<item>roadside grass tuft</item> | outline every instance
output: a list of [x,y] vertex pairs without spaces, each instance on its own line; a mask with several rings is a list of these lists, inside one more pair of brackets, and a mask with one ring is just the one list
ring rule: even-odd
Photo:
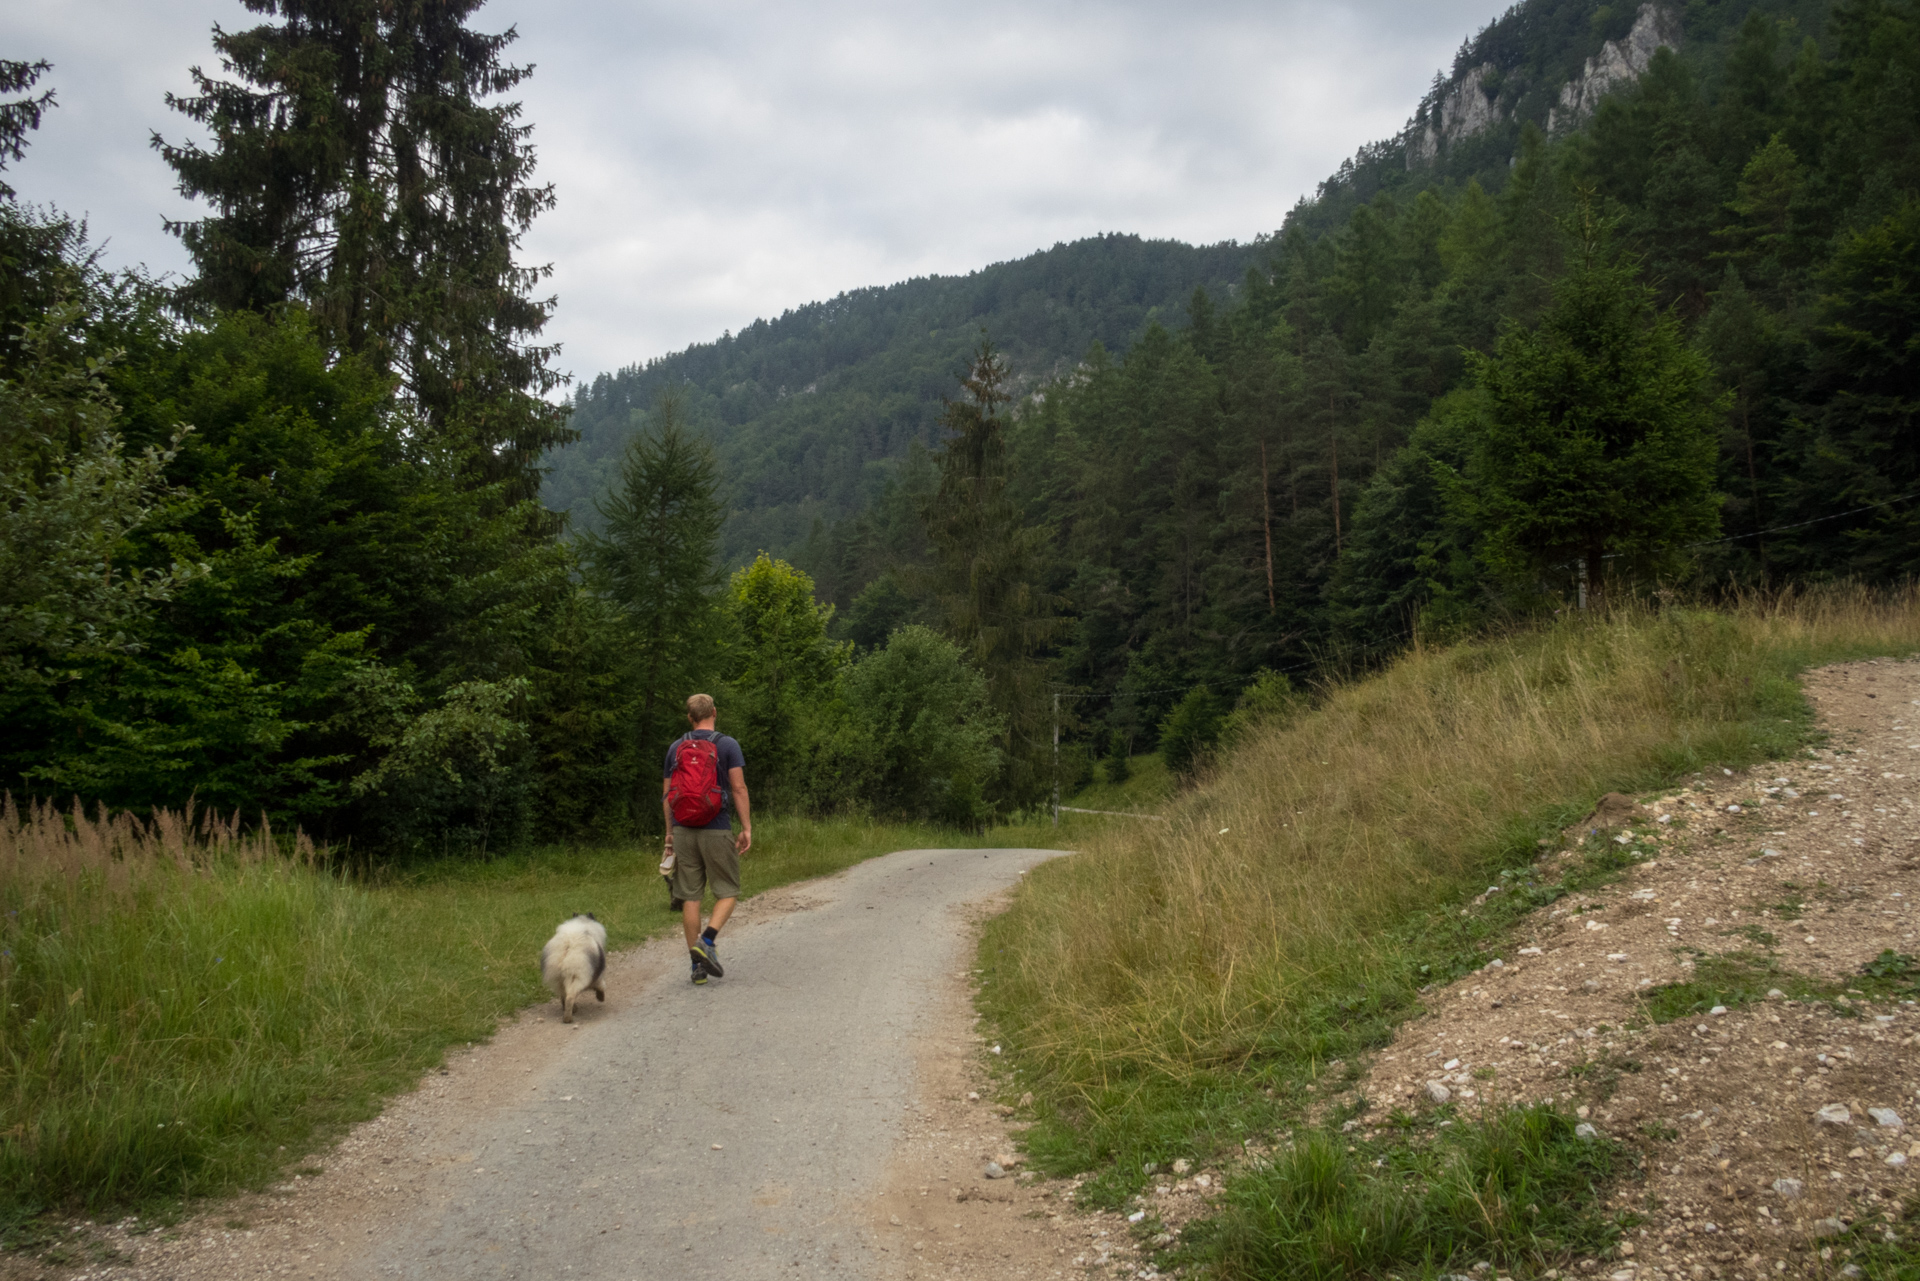
[[1649,792],[1685,773],[1784,757],[1819,739],[1795,677],[1813,664],[1920,648],[1920,597],[1838,590],[1748,602],[1730,611],[1629,609],[1448,649],[1415,649],[1375,677],[1322,691],[1318,707],[1252,732],[1210,777],[1163,808],[1168,825],[1109,821],[1077,837],[1078,855],[1034,868],[1009,911],[989,923],[980,950],[979,1005],[1006,1049],[1009,1096],[1034,1092],[1029,1142],[1036,1167],[1051,1174],[1087,1173],[1081,1197],[1115,1205],[1140,1186],[1142,1164],[1182,1156],[1237,1160],[1243,1140],[1258,1141],[1339,1088],[1329,1073],[1388,1042],[1400,1020],[1419,1010],[1422,992],[1485,964],[1521,916],[1652,855],[1603,841],[1557,882],[1542,877],[1535,861],[1607,791]]
[[1698,957],[1689,980],[1648,990],[1642,998],[1641,1009],[1654,1024],[1709,1014],[1716,1006],[1731,1010],[1765,1001],[1771,991],[1780,991],[1785,999],[1826,1004],[1837,1014],[1858,1018],[1860,1002],[1912,999],[1920,989],[1920,964],[1911,957],[1885,950],[1875,960],[1865,963],[1856,979],[1838,983],[1784,968],[1771,956],[1744,951]]
[[1851,1264],[1866,1281],[1920,1281],[1920,1194],[1908,1198],[1902,1205],[1875,1215],[1860,1215],[1844,1235],[1832,1239],[1826,1247],[1832,1251],[1831,1266],[1837,1275],[1856,1275],[1843,1270]]
[[1326,1130],[1314,1130],[1231,1181],[1218,1220],[1188,1233],[1192,1239],[1172,1262],[1204,1263],[1223,1281],[1272,1277],[1325,1281],[1407,1270],[1467,1269],[1478,1262],[1508,1268],[1601,1253],[1612,1245],[1620,1227],[1603,1214],[1603,1185],[1628,1160],[1612,1140],[1576,1137],[1574,1121],[1548,1106],[1511,1107],[1479,1121],[1430,1126],[1414,1139],[1381,1144],[1358,1142]]
[[[537,953],[557,922],[578,911],[595,911],[618,948],[679,927],[656,869],[658,847],[550,848],[478,862],[449,860],[355,879],[335,874],[312,849],[226,824],[196,825],[164,813],[156,826],[47,811],[20,815],[9,806],[0,818],[0,1246],[45,1246],[42,1213],[170,1213],[180,1199],[269,1183],[352,1123],[377,1113],[384,1098],[409,1088],[452,1047],[487,1039],[504,1016],[548,997],[537,976]],[[838,870],[895,848],[982,845],[981,837],[849,819],[815,822],[762,817],[744,867],[749,894]]]

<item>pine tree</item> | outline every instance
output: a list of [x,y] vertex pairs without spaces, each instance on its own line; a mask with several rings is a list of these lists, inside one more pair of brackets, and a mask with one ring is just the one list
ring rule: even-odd
[[519,104],[483,101],[516,88],[531,71],[502,60],[516,33],[480,34],[465,26],[480,0],[245,0],[251,10],[282,19],[238,33],[215,29],[214,45],[236,80],[221,80],[193,68],[198,95],[168,98],[169,105],[214,134],[212,149],[152,141],[179,177],[180,191],[214,206],[210,217],[168,224],[193,257],[197,274],[183,292],[188,302],[212,308],[266,309],[291,300],[309,305],[336,350],[370,357],[399,376],[406,395],[432,431],[462,450],[475,483],[502,484],[510,501],[535,496],[542,451],[572,439],[563,408],[541,399],[562,381],[550,365],[555,349],[534,345],[553,305],[529,293],[551,270],[515,261],[522,234],[554,201],[552,187],[531,185],[535,157]]
[[[677,400],[668,398],[655,411],[653,424],[632,436],[621,466],[620,483],[596,504],[603,528],[581,539],[595,587],[619,608],[632,635],[627,667],[638,689],[632,732],[644,762],[664,747],[681,721],[680,702],[717,671],[715,615],[720,574],[716,551],[725,513],[717,494],[717,468],[710,446],[686,429]],[[644,770],[633,812],[641,823],[658,810],[646,787]]]
[[961,383],[967,398],[949,402],[943,421],[950,433],[939,455],[940,484],[925,513],[935,560],[932,583],[950,635],[986,675],[991,706],[1006,718],[1003,749],[1007,761],[1000,795],[1015,806],[1036,802],[1051,776],[1045,763],[1047,710],[1043,667],[1036,656],[1054,634],[1053,602],[1039,580],[1045,532],[1028,527],[1008,491],[1006,425],[1001,413],[1010,401],[1005,363],[989,340],[982,340]]
[[1674,316],[1654,309],[1651,290],[1603,244],[1607,230],[1588,205],[1578,218],[1576,264],[1554,287],[1551,307],[1537,328],[1509,330],[1491,355],[1469,358],[1484,402],[1473,464],[1456,500],[1482,530],[1485,555],[1512,578],[1565,583],[1570,568],[1591,594],[1604,594],[1610,560],[1621,577],[1670,571],[1686,543],[1712,537],[1719,527],[1714,485],[1715,427],[1726,407],[1707,395],[1708,365],[1687,343]]
[[[24,96],[0,103],[0,171],[4,171],[9,162],[17,162],[24,157],[27,134],[38,128],[45,111],[55,103],[55,91],[48,89],[35,96],[30,93],[42,75],[52,68],[46,61],[29,62],[0,59],[0,94]],[[0,199],[10,199],[16,193],[6,184],[0,181]]]

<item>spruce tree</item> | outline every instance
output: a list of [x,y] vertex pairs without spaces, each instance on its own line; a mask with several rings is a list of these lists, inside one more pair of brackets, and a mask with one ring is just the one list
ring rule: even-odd
[[[0,95],[26,95],[0,102],[0,172],[10,163],[24,158],[27,134],[38,128],[46,110],[54,104],[56,94],[50,88],[34,96],[31,92],[41,76],[52,68],[46,61],[29,62],[0,59]],[[0,181],[0,199],[9,199],[16,193],[6,184]]]
[[[638,689],[632,731],[643,765],[661,750],[681,724],[681,701],[717,670],[715,613],[721,576],[716,551],[725,512],[717,496],[717,468],[710,446],[685,427],[677,400],[668,397],[655,410],[655,422],[631,437],[621,467],[619,483],[596,504],[603,530],[583,536],[585,556],[595,587],[617,606],[632,634],[627,667]],[[658,810],[646,788],[644,767],[633,810],[639,822]]]
[[1713,537],[1720,527],[1714,481],[1717,424],[1726,407],[1708,395],[1708,362],[1687,343],[1673,314],[1654,309],[1652,291],[1603,244],[1606,229],[1588,207],[1580,217],[1575,264],[1554,287],[1550,308],[1537,328],[1509,330],[1490,356],[1470,356],[1482,401],[1469,484],[1456,489],[1456,502],[1483,532],[1484,555],[1512,579],[1562,585],[1578,579],[1591,595],[1603,593],[1610,570],[1623,578],[1674,571],[1686,544]]
[[1044,669],[1037,657],[1056,629],[1051,599],[1040,580],[1045,531],[1028,527],[1010,493],[1004,408],[1010,403],[1005,363],[990,341],[983,338],[962,381],[965,398],[949,402],[943,420],[950,434],[939,453],[940,483],[925,513],[934,556],[933,587],[950,635],[986,675],[991,706],[1006,719],[1003,744],[1006,766],[1000,797],[1016,806],[1036,802],[1051,780],[1047,762],[1049,706],[1044,687]]
[[198,95],[168,98],[169,105],[212,133],[211,147],[152,141],[177,174],[181,192],[213,206],[210,217],[168,224],[193,257],[197,275],[183,291],[189,304],[261,310],[292,300],[309,305],[327,341],[341,352],[368,356],[399,376],[406,396],[434,434],[462,451],[472,482],[503,485],[507,499],[529,499],[537,492],[542,451],[572,439],[564,408],[541,399],[562,380],[550,364],[555,349],[535,344],[553,305],[530,294],[550,270],[516,261],[521,235],[554,201],[552,187],[533,185],[534,154],[518,103],[485,101],[518,86],[532,70],[502,59],[516,33],[481,34],[465,26],[480,0],[244,0],[249,9],[280,20],[235,33],[215,27],[214,42],[231,81],[193,69]]

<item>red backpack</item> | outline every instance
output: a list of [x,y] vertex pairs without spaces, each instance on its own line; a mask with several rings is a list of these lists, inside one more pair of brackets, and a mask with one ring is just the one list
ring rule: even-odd
[[668,799],[674,823],[687,828],[703,828],[719,816],[724,804],[719,777],[717,744],[714,740],[694,737],[690,732],[680,740],[668,789]]

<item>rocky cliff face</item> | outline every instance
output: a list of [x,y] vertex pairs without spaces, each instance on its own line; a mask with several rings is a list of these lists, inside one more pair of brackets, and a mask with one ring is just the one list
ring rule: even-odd
[[1551,135],[1575,126],[1592,113],[1601,97],[1620,85],[1637,79],[1649,66],[1655,52],[1662,46],[1678,48],[1681,38],[1679,15],[1650,2],[1640,7],[1634,26],[1623,39],[1606,42],[1599,53],[1586,61],[1583,74],[1563,87],[1557,104],[1549,111],[1548,131]]
[[[1589,116],[1603,95],[1643,74],[1660,46],[1680,47],[1681,23],[1677,12],[1651,0],[1641,5],[1631,30],[1621,39],[1607,41],[1596,55],[1586,59],[1582,73],[1561,87],[1557,100],[1548,110],[1546,125],[1550,135],[1574,127]],[[1437,84],[1403,135],[1407,167],[1418,168],[1433,163],[1444,147],[1477,134],[1509,118],[1513,105],[1502,100],[1497,88],[1507,69],[1485,61],[1445,84]]]
[[1442,144],[1477,134],[1503,118],[1494,99],[1486,90],[1487,80],[1498,70],[1490,63],[1473,68],[1464,78],[1447,88],[1429,109],[1424,129],[1416,123],[1409,131],[1408,156],[1409,168],[1431,162],[1437,155]]

